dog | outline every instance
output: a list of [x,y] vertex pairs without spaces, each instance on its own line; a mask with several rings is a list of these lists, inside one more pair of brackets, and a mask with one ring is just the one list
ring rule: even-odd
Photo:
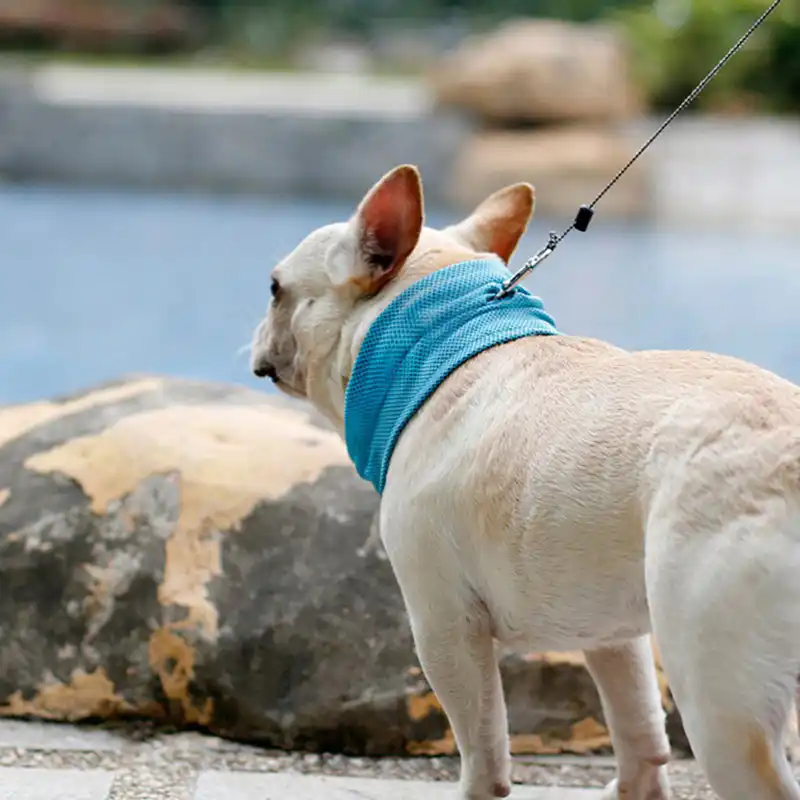
[[[452,726],[461,759],[460,798],[486,800],[511,793],[508,727],[495,643],[530,651],[581,649],[600,696],[617,761],[617,774],[603,796],[631,800],[664,800],[671,795],[667,773],[670,751],[650,643],[653,635],[692,749],[714,790],[724,800],[800,800],[784,746],[800,674],[800,387],[742,360],[702,352],[626,351],[603,341],[560,333],[517,337],[478,352],[450,372],[413,413],[393,446],[382,492],[379,532],[406,604],[419,661]],[[312,231],[273,271],[268,311],[252,336],[251,369],[287,394],[309,400],[347,440],[354,368],[374,326],[420,282],[482,258],[508,263],[535,210],[534,187],[522,182],[493,193],[460,223],[436,231],[425,226],[421,177],[416,167],[402,164],[373,185],[349,220]]]

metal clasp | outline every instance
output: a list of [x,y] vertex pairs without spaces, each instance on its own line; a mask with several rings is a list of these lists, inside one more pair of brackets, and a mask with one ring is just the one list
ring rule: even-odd
[[551,255],[554,251],[559,242],[559,238],[555,232],[551,232],[549,238],[548,244],[531,258],[515,273],[507,280],[503,284],[501,289],[497,294],[494,299],[501,299],[509,294],[520,281],[539,264]]

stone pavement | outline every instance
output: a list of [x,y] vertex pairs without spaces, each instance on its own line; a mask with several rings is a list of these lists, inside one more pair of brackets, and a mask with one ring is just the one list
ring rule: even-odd
[[[8,720],[0,722],[0,800],[287,800],[345,800],[349,798],[399,800],[452,798],[457,768],[455,759],[368,759],[279,752],[260,749],[194,733],[168,734],[146,726],[93,728]],[[513,797],[525,800],[594,800],[598,790],[582,788],[585,780],[572,781],[573,789],[554,791],[556,772],[548,768],[537,782],[546,786],[519,786]]]
[[[276,752],[191,733],[168,734],[145,726],[118,728],[86,728],[17,721],[0,721],[0,800],[355,800],[454,800],[458,761],[452,758],[373,759]],[[613,775],[614,767],[612,758],[561,757],[515,758],[513,800],[598,800],[601,788]],[[672,781],[677,800],[710,800],[713,796],[693,761],[682,761],[672,764]]]

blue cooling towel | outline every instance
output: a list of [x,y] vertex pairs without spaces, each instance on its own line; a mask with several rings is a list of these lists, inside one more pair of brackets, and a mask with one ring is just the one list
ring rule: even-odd
[[344,422],[347,448],[360,476],[372,483],[379,493],[383,492],[390,460],[397,441],[404,428],[416,412],[450,373],[472,357],[493,346],[526,336],[558,334],[554,321],[543,308],[542,302],[520,286],[501,299],[494,299],[510,273],[499,257],[462,262],[436,272],[416,282],[391,302],[370,327],[358,355],[346,390]]

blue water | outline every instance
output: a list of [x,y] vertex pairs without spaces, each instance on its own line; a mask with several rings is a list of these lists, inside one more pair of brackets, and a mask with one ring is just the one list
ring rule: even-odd
[[[73,392],[129,372],[152,372],[269,388],[249,375],[247,355],[236,353],[247,343],[267,301],[270,267],[315,226],[350,216],[350,207],[341,203],[137,194],[45,188],[2,187],[0,195],[0,403],[14,403]],[[747,358],[800,383],[800,238],[788,236],[673,232],[650,227],[623,226],[605,221],[600,212],[588,234],[573,233],[527,285],[539,294],[563,331],[604,338],[626,348],[685,348],[713,350]],[[551,221],[536,221],[515,259],[516,266],[545,242]],[[450,214],[429,212],[429,223],[436,225],[451,221]]]

